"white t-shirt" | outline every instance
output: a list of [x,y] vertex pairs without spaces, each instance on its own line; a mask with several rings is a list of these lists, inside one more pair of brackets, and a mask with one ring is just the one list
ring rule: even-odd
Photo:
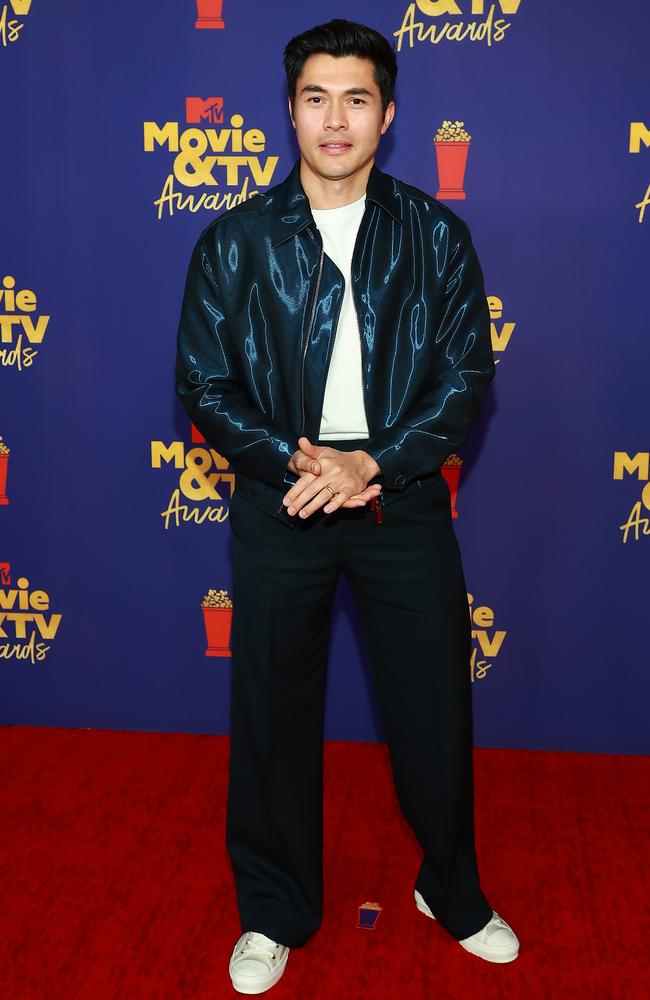
[[351,290],[351,258],[361,219],[364,213],[366,197],[365,192],[362,197],[347,205],[331,209],[310,209],[322,237],[324,251],[335,263],[345,278],[345,286],[326,383],[319,434],[321,438],[340,439],[369,437],[363,397],[361,364],[362,358],[359,328]]

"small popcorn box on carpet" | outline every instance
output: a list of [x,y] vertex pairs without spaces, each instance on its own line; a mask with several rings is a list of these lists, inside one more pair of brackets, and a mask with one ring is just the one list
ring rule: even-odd
[[376,902],[367,901],[358,907],[358,921],[356,927],[364,929],[375,929],[382,907]]

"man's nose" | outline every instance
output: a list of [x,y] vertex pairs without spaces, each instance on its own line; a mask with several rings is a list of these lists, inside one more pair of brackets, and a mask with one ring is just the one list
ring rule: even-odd
[[334,105],[332,105],[328,110],[325,117],[325,126],[331,128],[347,128],[347,117],[344,110]]

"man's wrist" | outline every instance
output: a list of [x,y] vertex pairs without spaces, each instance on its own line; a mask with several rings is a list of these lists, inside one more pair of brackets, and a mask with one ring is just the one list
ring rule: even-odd
[[[374,458],[367,452],[361,449],[358,449],[358,454],[362,457],[364,465],[364,473],[367,483],[372,479],[382,475],[382,470]],[[297,475],[288,467],[293,458],[293,454],[292,457],[287,464],[287,470],[290,475]]]
[[373,478],[382,475],[382,470],[374,458],[367,452],[360,449],[359,454],[364,457],[366,479],[368,482]]

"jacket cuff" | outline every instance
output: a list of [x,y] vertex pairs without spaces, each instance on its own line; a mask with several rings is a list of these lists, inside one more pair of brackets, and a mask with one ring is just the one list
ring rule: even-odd
[[[297,438],[293,440],[289,437],[274,435],[272,446],[264,453],[259,456],[258,461],[263,463],[259,476],[253,476],[253,478],[261,478],[281,489],[289,488],[299,477],[288,469],[287,465],[293,454],[298,448]],[[236,458],[234,463],[230,460],[236,474]],[[246,473],[250,478],[251,473]]]
[[284,480],[284,484],[290,487],[300,478],[298,474],[292,472],[288,469],[285,469]]
[[387,446],[379,442],[375,437],[362,448],[376,461],[380,468],[380,474],[372,478],[369,483],[380,482],[388,489],[403,489],[409,481],[403,457],[398,446]]

